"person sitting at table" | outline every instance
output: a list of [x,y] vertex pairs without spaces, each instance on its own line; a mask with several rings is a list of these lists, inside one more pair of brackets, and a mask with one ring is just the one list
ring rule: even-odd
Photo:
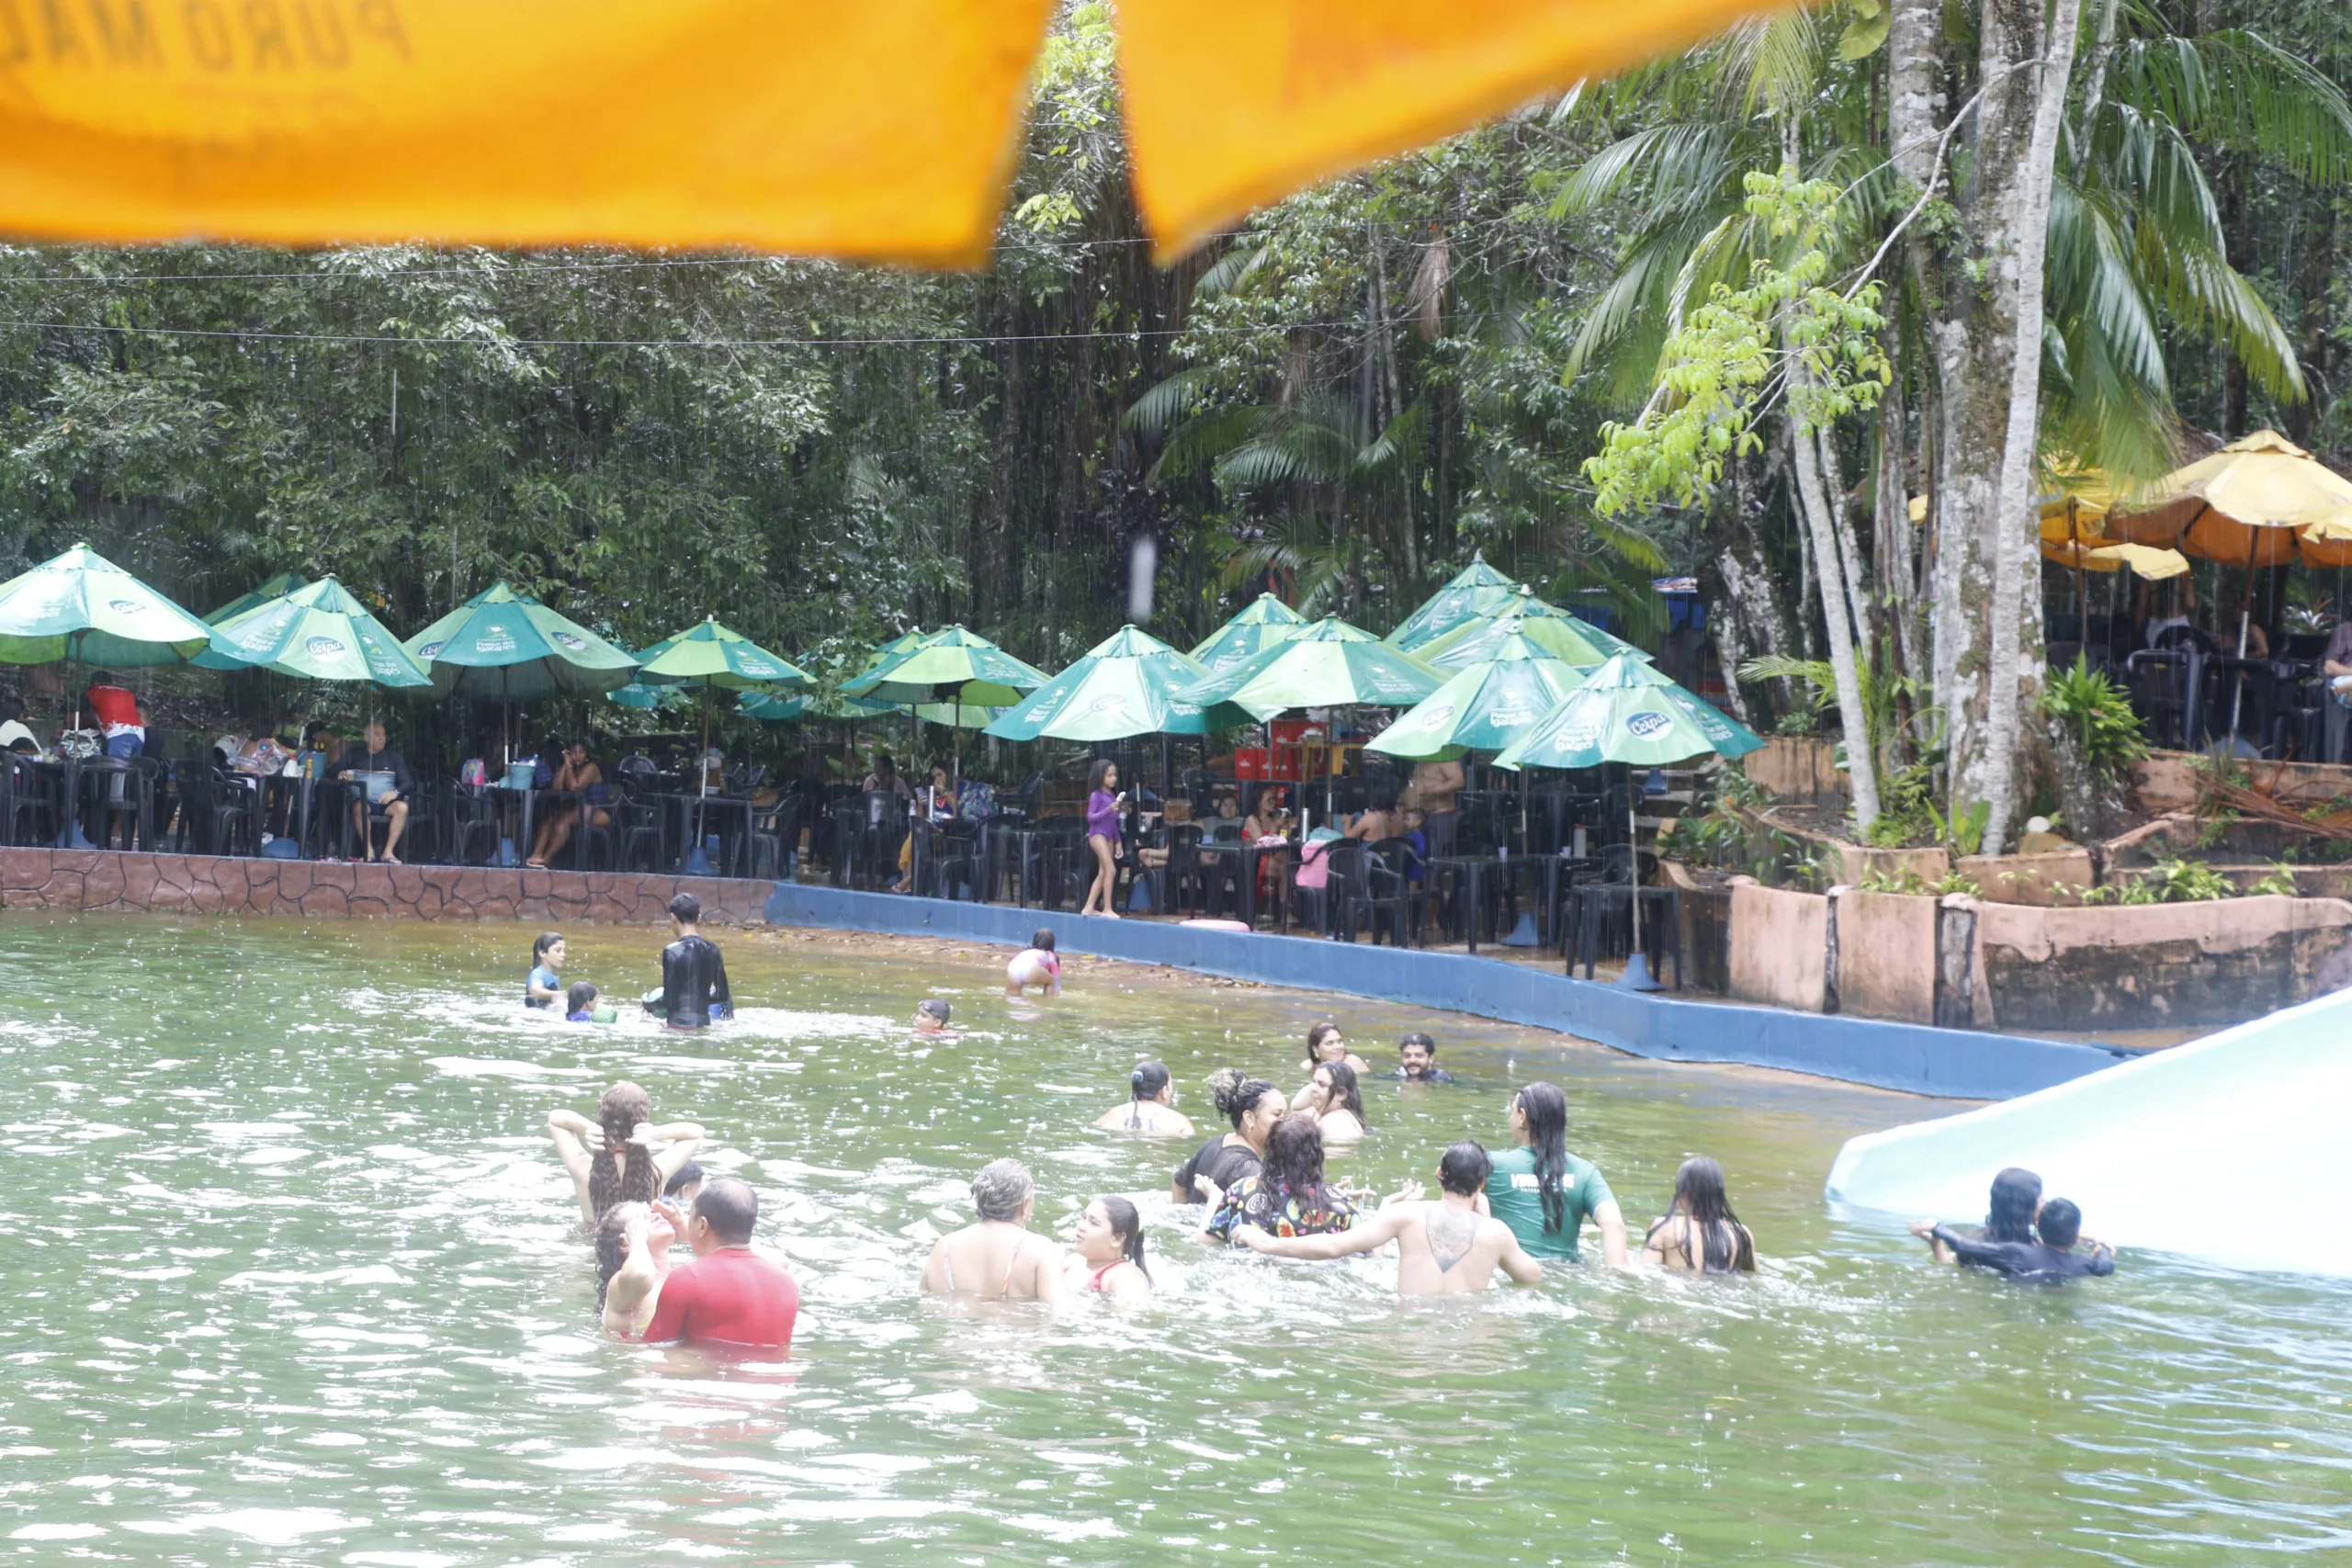
[[[582,807],[577,801],[554,802],[537,825],[535,848],[526,863],[542,869],[566,846],[579,822]],[[585,742],[576,739],[564,745],[560,766],[554,772],[550,787],[554,790],[574,792],[583,795],[601,791],[605,782],[598,765],[589,758]],[[591,801],[592,821],[599,827],[610,823],[610,812]]]
[[1394,786],[1382,785],[1369,803],[1367,809],[1356,815],[1344,829],[1344,837],[1374,842],[1403,836],[1403,820],[1396,809],[1397,795]]
[[[1241,836],[1244,843],[1264,843],[1286,840],[1295,822],[1286,806],[1286,791],[1278,785],[1261,788],[1248,818],[1244,820]],[[1287,872],[1288,850],[1275,850],[1259,856],[1256,897],[1261,900],[1271,895],[1278,899],[1286,897],[1288,889]]]
[[[957,794],[947,764],[934,761],[929,771],[929,786],[925,796],[929,819],[935,824],[954,822],[957,817]],[[902,840],[899,854],[900,879],[889,888],[894,893],[909,893],[912,887],[911,870],[915,836],[910,833]]]
[[378,860],[370,822],[371,810],[380,808],[386,818],[387,834],[380,858],[385,864],[400,865],[396,851],[407,823],[413,784],[412,773],[401,752],[390,747],[382,722],[371,721],[366,728],[361,743],[345,750],[338,761],[338,776],[347,781],[368,773],[390,774],[391,789],[368,800],[364,792],[352,802],[352,818],[369,863]]
[[2191,618],[2198,605],[2192,574],[2184,573],[2160,581],[2140,580],[2135,596],[2134,619],[2142,630],[2143,646],[2153,649],[2162,646],[2165,633],[2177,629],[2196,635]]
[[134,694],[118,684],[111,671],[98,671],[84,694],[85,701],[94,714],[102,731],[107,756],[123,760],[142,754],[147,729]]
[[2336,763],[2343,760],[2348,716],[2352,718],[2352,619],[2337,625],[2323,654],[2322,670],[2328,678],[2329,699],[2324,707],[2324,761]]
[[0,721],[0,750],[35,753],[40,750],[38,739],[25,722],[25,706],[20,699],[11,698],[0,703],[0,711],[6,714],[6,718]]
[[913,792],[906,780],[898,773],[893,757],[887,750],[876,753],[873,770],[865,776],[861,787],[864,791],[891,793],[903,799],[912,800]]

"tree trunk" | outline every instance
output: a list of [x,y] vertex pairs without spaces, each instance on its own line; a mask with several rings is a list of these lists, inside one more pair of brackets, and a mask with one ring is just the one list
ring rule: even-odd
[[[1874,746],[1857,663],[1853,626],[1832,512],[1833,503],[1822,468],[1823,449],[1815,433],[1788,421],[1803,518],[1813,543],[1813,556],[1820,581],[1822,611],[1844,736],[1857,827],[1866,832],[1879,816]],[[1792,377],[1804,375],[1801,366],[1792,368]]]
[[[1726,695],[1736,717],[1752,728],[1761,728],[1762,713],[1752,714],[1737,671],[1749,659],[1762,655],[1792,656],[1794,641],[1785,590],[1765,550],[1750,475],[1752,458],[1734,457],[1728,485],[1716,488],[1702,544],[1701,575],[1707,595],[1709,622],[1725,674]],[[1780,705],[1787,705],[1786,682],[1773,687]]]
[[[2039,50],[2040,64],[2016,73],[2034,88],[2026,165],[2010,194],[2007,230],[2014,241],[2009,385],[1991,542],[1994,563],[1985,739],[1980,768],[1989,809],[1978,853],[1997,853],[2006,846],[2018,781],[2018,742],[2021,713],[2044,685],[2039,567],[2036,466],[2047,229],[2055,155],[2076,43],[2081,0],[2053,0]],[[1991,15],[2007,8],[2009,23],[2022,28],[2028,50],[2043,33],[2040,3],[1987,4],[1987,51],[1993,48]]]

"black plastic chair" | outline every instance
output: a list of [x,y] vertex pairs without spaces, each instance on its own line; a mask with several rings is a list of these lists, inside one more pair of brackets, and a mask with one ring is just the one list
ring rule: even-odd
[[1427,903],[1426,880],[1416,880],[1414,873],[1426,871],[1423,863],[1408,840],[1395,838],[1372,843],[1363,858],[1362,878],[1350,883],[1345,892],[1349,903],[1340,919],[1351,937],[1360,919],[1371,942],[1378,942],[1383,919],[1386,920],[1392,946],[1417,945],[1422,911]]
[[2193,647],[2176,649],[2141,649],[2130,654],[2125,662],[2126,682],[2134,710],[2139,714],[2151,744],[2164,748],[2187,749],[2189,735],[2199,728],[2197,705],[2199,660]]
[[800,814],[805,798],[797,794],[786,794],[767,807],[754,807],[749,837],[750,875],[777,880],[792,880],[797,859]]
[[53,774],[16,753],[0,753],[5,759],[5,773],[0,775],[0,840],[16,847],[54,844],[60,829],[59,782]]
[[[1301,886],[1297,878],[1305,866],[1304,860],[1295,861],[1286,873],[1291,897],[1282,915],[1282,930],[1287,933],[1294,910],[1298,914],[1302,927],[1310,926],[1327,938],[1336,935],[1340,910],[1345,907],[1351,886],[1363,881],[1365,847],[1361,840],[1329,840],[1320,853],[1328,867],[1323,887]],[[1353,941],[1353,931],[1351,928],[1345,940]]]
[[252,856],[259,854],[262,795],[260,781],[223,767],[215,766],[209,768],[202,818],[206,853],[217,856]]

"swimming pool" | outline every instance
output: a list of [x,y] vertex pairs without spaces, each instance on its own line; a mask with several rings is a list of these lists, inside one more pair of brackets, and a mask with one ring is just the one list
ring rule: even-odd
[[[2352,1560],[2352,1290],[2321,1282],[2230,1277],[2128,1254],[2115,1280],[2044,1292],[1931,1270],[1907,1235],[1824,1214],[1820,1182],[1845,1136],[1933,1112],[1933,1102],[1735,1070],[1661,1066],[1479,1021],[1074,964],[1069,997],[1012,1013],[1000,992],[1002,955],[722,934],[743,1017],[705,1038],[561,1025],[518,1007],[530,931],[382,922],[198,921],[10,915],[0,928],[0,1212],[9,1310],[0,1329],[0,1541],[28,1561],[440,1565],[685,1562],[1219,1563],[1379,1562],[2198,1565]],[[1228,1060],[1293,1087],[1305,1024],[1329,1014],[1383,1070],[1406,1028],[1432,1029],[1459,1087],[1368,1086],[1369,1143],[1336,1166],[1381,1185],[1427,1170],[1464,1132],[1499,1146],[1509,1087],[1542,1075],[1568,1089],[1572,1146],[1602,1165],[1638,1233],[1688,1153],[1716,1155],[1768,1264],[1752,1284],[1573,1271],[1473,1303],[1398,1305],[1380,1260],[1314,1268],[1199,1252],[1163,1221],[1177,1148],[1092,1132],[1139,1054],[1168,1060],[1185,1111],[1207,1124],[1203,1077]],[[624,1075],[649,1088],[658,1114],[711,1127],[705,1164],[747,1175],[763,1194],[762,1236],[790,1257],[806,1302],[789,1377],[719,1374],[685,1356],[602,1342],[570,1190],[538,1127]],[[1102,1190],[1143,1203],[1166,1291],[1141,1313],[941,1308],[912,1291],[929,1238],[965,1219],[969,1173],[1005,1152],[1030,1161],[1054,1228]],[[575,930],[566,975],[630,994],[657,983],[652,931]],[[911,1044],[902,1021],[926,993],[954,999],[960,1041]],[[2184,1153],[2183,1181],[2226,1180]]]

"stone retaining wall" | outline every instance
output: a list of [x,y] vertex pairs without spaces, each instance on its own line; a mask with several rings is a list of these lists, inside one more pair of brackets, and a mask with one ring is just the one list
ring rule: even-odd
[[308,862],[90,851],[0,848],[0,907],[99,911],[443,919],[524,919],[547,923],[657,923],[666,919],[668,901],[679,891],[692,892],[702,901],[706,921],[718,925],[760,924],[772,882],[614,873]]

